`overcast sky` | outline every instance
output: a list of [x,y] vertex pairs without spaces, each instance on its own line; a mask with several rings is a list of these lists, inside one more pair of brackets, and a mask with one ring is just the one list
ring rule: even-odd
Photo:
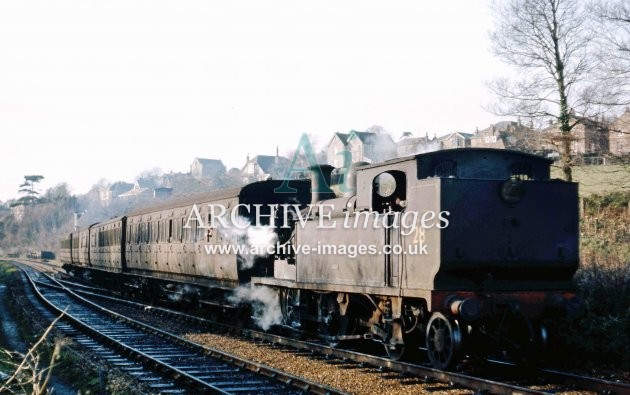
[[314,135],[322,146],[335,133],[381,125],[397,139],[403,131],[441,135],[454,131],[471,132],[500,120],[482,108],[491,98],[484,83],[504,68],[489,53],[488,31],[491,25],[487,0],[454,0],[447,2],[403,1],[202,1],[112,0],[38,1],[22,0],[0,2],[0,127],[1,201],[17,197],[17,189],[25,174],[45,175],[40,191],[66,181],[74,193],[84,193],[100,179],[132,181],[141,171],[157,167],[166,171],[187,172],[194,157],[221,158],[228,167],[242,167],[247,154],[274,154],[278,144],[282,153],[295,148],[302,132]]

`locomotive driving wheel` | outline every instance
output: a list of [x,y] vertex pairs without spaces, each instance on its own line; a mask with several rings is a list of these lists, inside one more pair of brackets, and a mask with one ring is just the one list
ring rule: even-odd
[[426,345],[429,358],[432,365],[436,368],[444,370],[452,367],[456,359],[458,353],[461,348],[461,333],[457,325],[441,313],[435,312],[431,317],[428,323],[426,333]]

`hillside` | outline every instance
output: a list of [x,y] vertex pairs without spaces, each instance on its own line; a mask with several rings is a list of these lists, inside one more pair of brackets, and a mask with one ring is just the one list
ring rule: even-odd
[[[617,192],[630,191],[630,165],[593,165],[591,166],[577,166],[573,167],[573,173],[574,181],[579,182],[579,191],[581,196],[586,196],[594,194],[602,195],[613,192]],[[551,173],[552,178],[562,178],[562,172],[561,168],[553,165]]]

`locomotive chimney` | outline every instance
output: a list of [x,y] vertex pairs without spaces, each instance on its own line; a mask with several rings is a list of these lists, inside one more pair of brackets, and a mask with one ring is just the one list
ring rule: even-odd
[[314,204],[322,200],[331,199],[336,197],[334,192],[330,188],[331,178],[331,174],[334,167],[326,164],[322,165],[317,165],[309,167],[311,174],[311,187],[312,199],[311,204]]

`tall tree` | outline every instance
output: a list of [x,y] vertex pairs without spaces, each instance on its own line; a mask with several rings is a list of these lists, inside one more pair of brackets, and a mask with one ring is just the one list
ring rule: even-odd
[[574,139],[572,131],[582,117],[593,117],[599,115],[618,99],[619,89],[611,80],[598,78],[598,60],[593,51],[595,34],[593,13],[579,0],[496,0],[492,7],[496,29],[491,32],[492,50],[499,58],[516,69],[518,77],[497,79],[490,83],[490,88],[500,99],[492,110],[499,115],[523,116],[538,119],[550,119],[559,125],[560,135],[557,139],[559,144],[563,171],[565,180],[572,181],[571,143]]
[[20,186],[20,188],[18,192],[24,194],[18,201],[19,204],[31,205],[36,203],[40,200],[38,196],[39,192],[35,190],[35,184],[40,182],[40,181],[45,178],[41,175],[24,175],[24,182]]

